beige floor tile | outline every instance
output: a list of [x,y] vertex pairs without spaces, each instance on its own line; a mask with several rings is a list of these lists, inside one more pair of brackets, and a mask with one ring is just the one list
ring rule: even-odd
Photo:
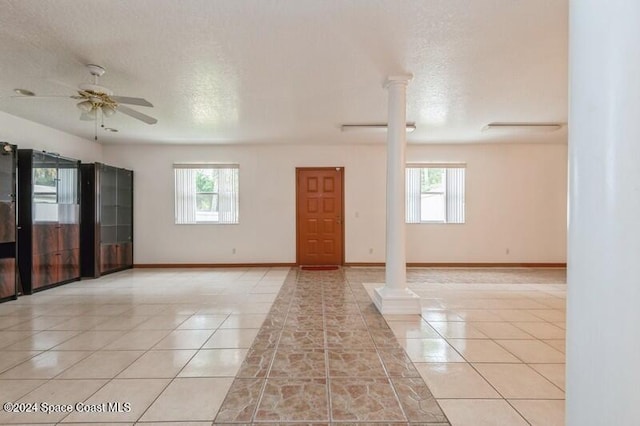
[[440,399],[438,402],[449,420],[453,426],[527,426],[528,424],[517,411],[515,411],[505,400],[460,399]]
[[410,322],[417,323],[422,320],[421,315],[415,314],[384,314],[384,318],[388,323],[395,322]]
[[0,332],[0,350],[15,343],[28,338],[37,332],[31,330],[25,331],[8,331],[4,330]]
[[400,345],[405,348],[405,350],[410,359],[414,362],[464,362],[464,360],[445,339],[398,339]]
[[0,351],[0,372],[3,372],[41,353],[40,351]]
[[198,351],[179,374],[179,377],[234,377],[238,371],[247,353],[247,349],[208,349]]
[[98,331],[100,330],[104,331],[115,330],[129,330],[133,329],[137,326],[151,318],[150,316],[125,316],[114,317],[109,320],[96,325],[93,329]]
[[564,399],[564,392],[530,367],[523,364],[486,364],[480,363],[473,365],[480,373],[504,398],[535,399]]
[[7,371],[0,376],[0,379],[44,379],[53,378],[91,354],[89,351],[46,351]]
[[0,380],[0,401],[5,402],[9,402],[16,401],[36,388],[47,382],[46,380],[23,380],[18,379],[14,380]]
[[556,309],[546,309],[542,310],[532,310],[529,312],[547,321],[552,321],[550,322],[558,321],[558,322],[566,320],[566,315],[564,310]]
[[200,349],[213,333],[213,330],[174,330],[167,335],[154,346],[154,349]]
[[566,353],[566,342],[564,339],[560,340],[556,340],[545,339],[543,342],[557,350],[563,353]]
[[135,330],[174,330],[181,324],[190,317],[187,315],[161,315],[152,317],[146,321],[135,327]]
[[[230,315],[223,323],[220,327],[224,329],[229,328],[260,328],[265,319],[267,314],[238,314],[236,315]],[[256,294],[251,298],[255,301]]]
[[130,403],[130,412],[94,413],[75,412],[64,418],[63,422],[89,423],[90,422],[124,422],[137,420],[153,402],[169,383],[169,379],[114,379],[107,384],[85,401],[85,404],[95,404],[107,402],[111,402]]
[[107,316],[87,316],[85,315],[77,317],[73,317],[50,328],[50,330],[81,330],[79,331],[89,330],[100,324],[112,319]]
[[517,327],[523,330],[538,339],[565,339],[565,330],[554,325],[549,323],[543,322],[513,322],[512,324]]
[[155,402],[145,413],[140,421],[213,421],[234,378],[177,378],[168,386]]
[[416,363],[415,366],[422,377],[425,381],[435,398],[502,398],[477,371],[469,363]]
[[243,328],[245,329],[218,329],[204,344],[203,349],[211,349],[215,348],[219,349],[226,348],[249,348],[253,342],[260,329]]
[[[52,380],[34,390],[20,399],[19,402],[31,403],[35,402],[53,404],[69,404],[73,405],[78,402],[82,402],[106,383],[106,380]],[[29,423],[50,422],[54,423],[59,421],[65,417],[68,413],[51,413],[43,412],[43,407],[39,406],[39,412],[23,413],[0,413],[0,423],[4,424],[15,423]]]
[[135,315],[131,313],[132,309],[132,305],[123,305],[115,303],[113,304],[105,304],[94,307],[90,312],[93,317],[94,315],[101,316],[110,316],[114,317],[116,316]]
[[561,352],[538,340],[496,340],[496,342],[505,348],[510,352],[526,363],[565,363],[565,355]]
[[464,321],[471,322],[491,322],[502,321],[502,318],[497,315],[490,310],[480,309],[456,309],[452,311]]
[[440,310],[422,309],[422,318],[426,321],[430,322],[431,321],[444,322],[463,321],[463,318],[462,318],[452,311],[448,310]]
[[438,322],[432,321],[428,323],[443,337],[448,338],[475,339],[478,338],[486,340],[487,336],[466,322]]
[[121,373],[119,374],[118,378],[174,378],[197,352],[196,350],[153,350],[147,352],[139,358]]
[[448,342],[469,362],[490,362],[513,363],[520,363],[521,361],[498,344],[491,340],[471,339],[448,339]]
[[92,354],[64,372],[56,378],[61,379],[98,379],[102,378],[109,379],[116,377],[122,371],[130,365],[145,352],[142,351],[99,351]]
[[64,342],[81,333],[80,331],[41,331],[2,349],[5,350],[48,350]]
[[557,386],[563,390],[565,390],[565,364],[529,364],[530,367],[534,369],[545,377]]
[[[23,323],[32,321],[33,317],[4,316],[0,316],[0,330],[10,329]],[[20,330],[32,330],[32,328],[26,328],[24,329],[17,329]]]
[[565,423],[565,401],[561,400],[511,400],[509,401],[532,426],[563,426]]
[[470,325],[479,330],[490,338],[495,339],[533,339],[533,336],[514,326],[506,322],[471,322]]
[[44,315],[37,317],[31,318],[26,321],[17,319],[17,324],[11,327],[10,326],[10,330],[49,330],[53,327],[70,319],[74,317],[66,316],[48,316]]
[[135,330],[127,332],[103,348],[105,350],[149,350],[171,332],[167,330]]
[[[211,421],[201,422],[181,422],[183,421],[175,422],[167,422],[163,421],[159,422],[155,422],[151,421],[149,422],[143,421],[145,422],[136,422],[135,425],[154,426],[211,426]],[[113,426],[121,426],[119,424]],[[241,424],[237,424],[237,426],[241,426]]]
[[543,319],[533,314],[527,310],[519,309],[499,309],[490,311],[503,320],[509,322],[544,322]]
[[416,321],[390,321],[389,326],[398,339],[427,338],[433,338],[437,339],[441,337],[432,327],[420,318]]
[[88,330],[60,344],[53,349],[65,351],[70,350],[98,350],[102,348],[125,334],[125,331],[94,331]]
[[214,330],[218,328],[227,319],[227,315],[209,315],[195,314],[182,323],[178,328],[180,330]]

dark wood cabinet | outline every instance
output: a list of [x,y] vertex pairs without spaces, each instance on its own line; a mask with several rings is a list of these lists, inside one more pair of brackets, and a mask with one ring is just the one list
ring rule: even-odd
[[15,199],[16,189],[16,168],[17,150],[15,146],[4,142],[0,142],[0,301],[4,301],[16,298],[18,293],[16,285],[16,205]]
[[32,150],[18,150],[18,265],[24,293],[28,294],[53,286],[80,279],[80,161]]
[[89,277],[98,277],[103,274],[133,267],[133,171],[114,167],[99,163],[81,164],[81,175],[83,196],[82,207],[82,276]]

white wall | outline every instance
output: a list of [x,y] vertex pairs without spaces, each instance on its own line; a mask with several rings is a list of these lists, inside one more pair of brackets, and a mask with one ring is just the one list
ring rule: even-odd
[[19,149],[34,149],[44,151],[57,153],[63,156],[80,160],[84,162],[94,162],[102,160],[102,145],[49,127],[2,112],[0,112],[0,141],[8,142],[12,144],[17,145]]
[[[230,146],[104,145],[104,161],[109,164],[133,169],[135,190],[134,222],[135,263],[230,263],[295,262],[295,168],[309,166],[345,166],[345,262],[384,262],[385,180],[385,150],[383,145],[248,145]],[[567,149],[565,145],[537,145],[497,144],[493,145],[409,145],[407,160],[411,162],[432,161],[458,161],[467,163],[466,225],[408,224],[408,262],[566,262],[566,199]],[[235,162],[240,164],[240,225],[174,225],[173,162]]]

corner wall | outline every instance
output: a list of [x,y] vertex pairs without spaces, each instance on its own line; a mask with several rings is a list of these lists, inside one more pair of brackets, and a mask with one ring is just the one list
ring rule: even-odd
[[86,162],[91,162],[102,161],[102,145],[37,123],[2,112],[0,112],[0,140],[5,141],[18,146],[19,149],[33,149],[56,153],[62,156],[76,159]]
[[[368,262],[384,262],[385,192],[385,147],[381,145],[133,145],[104,145],[104,163],[134,169],[134,224],[135,260],[136,264],[175,263],[291,263],[296,261],[295,192],[295,168],[314,166],[345,166],[345,259],[347,263]],[[496,144],[492,145],[409,145],[407,162],[467,162],[466,183],[466,223],[461,225],[408,224],[407,243],[408,262],[559,263],[566,261],[567,145]],[[240,225],[174,225],[174,179],[172,166],[173,162],[232,162],[240,164]]]

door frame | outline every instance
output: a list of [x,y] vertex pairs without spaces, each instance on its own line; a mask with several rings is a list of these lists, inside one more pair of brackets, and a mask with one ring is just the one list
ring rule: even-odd
[[342,218],[340,226],[341,234],[341,242],[342,250],[340,262],[340,266],[345,265],[345,254],[346,250],[345,243],[345,193],[344,189],[345,185],[345,166],[334,166],[332,167],[296,167],[295,208],[296,230],[296,266],[301,266],[300,259],[300,239],[301,235],[300,231],[299,208],[299,180],[301,171],[311,171],[315,170],[319,171],[328,170],[335,170],[340,172],[341,178],[341,190],[342,196],[341,209],[340,213]]

